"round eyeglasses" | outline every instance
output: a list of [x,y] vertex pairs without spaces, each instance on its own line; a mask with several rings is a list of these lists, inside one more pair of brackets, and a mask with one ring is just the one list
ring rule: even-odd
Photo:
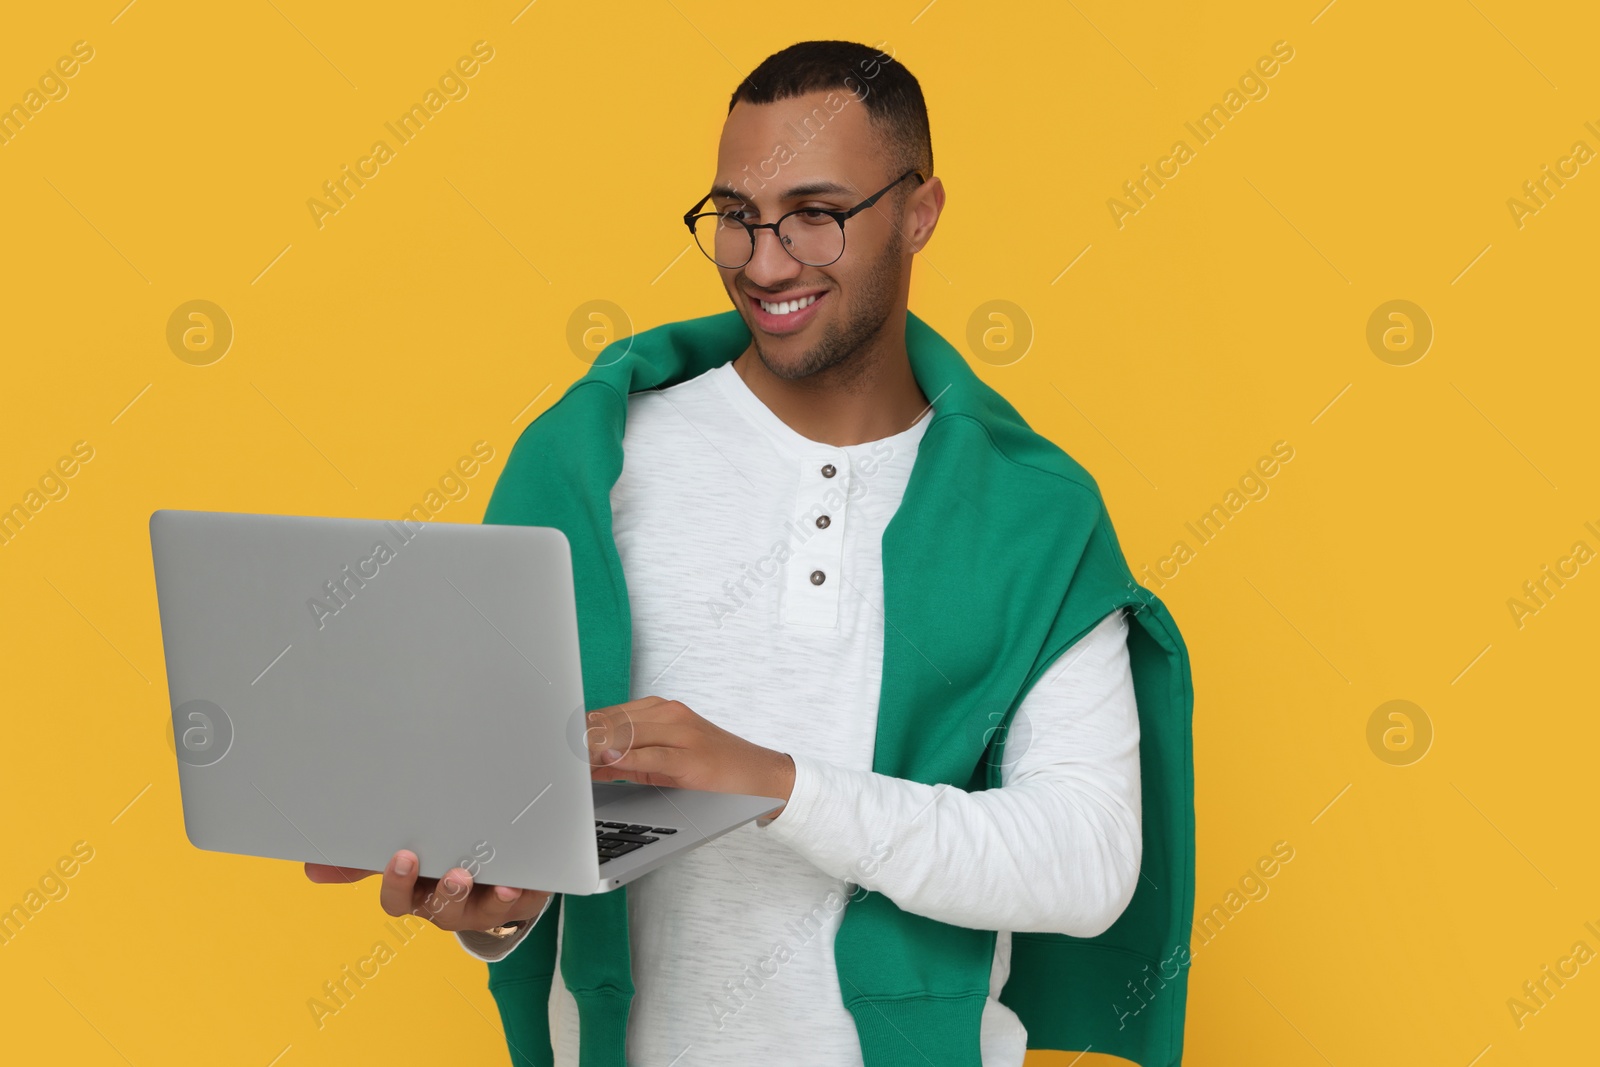
[[698,212],[714,194],[708,194],[683,216],[702,254],[720,267],[731,269],[743,267],[753,257],[757,230],[771,229],[787,253],[800,263],[811,266],[828,266],[842,257],[845,245],[844,222],[874,204],[896,185],[915,174],[919,185],[925,180],[917,169],[911,169],[848,211],[838,211],[820,208],[802,208],[785,214],[772,223],[752,224],[741,218],[739,211]]

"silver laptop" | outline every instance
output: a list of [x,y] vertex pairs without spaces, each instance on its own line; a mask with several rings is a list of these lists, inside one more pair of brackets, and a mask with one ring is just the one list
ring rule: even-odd
[[199,849],[381,870],[400,847],[416,852],[422,876],[435,878],[460,865],[478,882],[583,895],[608,891],[783,805],[781,799],[591,780],[571,556],[566,535],[554,528],[160,510],[151,515],[150,530],[186,833]]

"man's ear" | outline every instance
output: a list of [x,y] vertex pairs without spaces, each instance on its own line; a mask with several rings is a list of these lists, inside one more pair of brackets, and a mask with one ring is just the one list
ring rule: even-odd
[[914,191],[911,198],[911,222],[907,232],[910,249],[913,253],[919,252],[930,242],[945,203],[945,192],[941,180],[935,175]]

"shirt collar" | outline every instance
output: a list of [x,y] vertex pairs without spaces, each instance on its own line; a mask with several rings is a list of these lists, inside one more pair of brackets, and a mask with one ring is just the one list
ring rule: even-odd
[[790,458],[834,458],[841,452],[848,456],[854,456],[887,443],[897,455],[914,448],[925,431],[930,419],[924,411],[913,425],[899,432],[878,440],[843,446],[836,446],[808,438],[787,424],[756,395],[729,361],[713,368],[705,374],[741,415],[768,438],[781,453]]

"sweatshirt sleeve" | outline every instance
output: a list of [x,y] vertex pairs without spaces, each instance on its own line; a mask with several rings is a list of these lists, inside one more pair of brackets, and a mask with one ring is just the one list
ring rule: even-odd
[[1059,933],[1088,938],[1104,932],[1126,908],[1137,883],[1142,850],[1139,727],[1123,611],[1117,608],[1059,657],[1027,693],[1008,729],[1000,787],[974,792],[841,767],[793,752],[796,774],[791,798],[780,815],[762,826],[827,874],[883,894],[904,910],[947,923],[979,929]]
[[510,936],[502,937],[482,931],[456,931],[456,936],[466,952],[475,958],[487,962],[496,962],[506,957],[524,940],[528,933],[543,918],[555,896],[553,892],[547,899],[544,906],[534,920]]

